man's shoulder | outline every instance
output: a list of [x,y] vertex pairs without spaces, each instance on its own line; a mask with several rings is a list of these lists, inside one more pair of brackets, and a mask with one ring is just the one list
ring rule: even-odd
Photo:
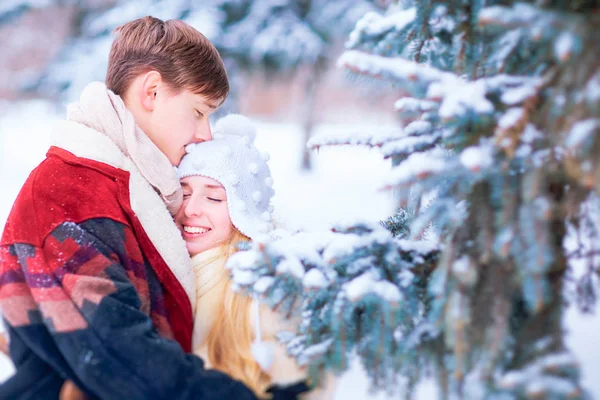
[[[35,236],[40,241],[55,228],[65,222],[79,223],[94,218],[108,218],[127,224],[127,217],[121,205],[122,196],[128,197],[128,174],[124,171],[95,161],[83,159],[59,149],[51,149],[44,161],[33,170],[20,191],[8,219],[6,229],[10,229],[16,236],[13,240],[26,240],[30,243]],[[28,229],[23,228],[30,225]]]
[[[77,156],[67,151],[57,147],[51,147],[48,152],[46,158],[33,172],[36,188],[42,190],[60,185],[75,185],[74,190],[90,190],[89,184],[109,186],[113,186],[120,181],[124,183],[128,180],[129,176],[128,172],[105,163]],[[50,183],[53,185],[47,186],[39,183]]]

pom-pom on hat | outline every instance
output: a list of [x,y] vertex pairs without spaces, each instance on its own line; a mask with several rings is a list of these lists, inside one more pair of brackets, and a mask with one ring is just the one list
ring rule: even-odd
[[255,146],[256,128],[248,118],[237,114],[230,114],[220,119],[213,130],[213,141],[191,144],[186,147],[186,154],[183,158],[178,168],[179,179],[198,175],[207,177],[218,181],[224,188],[226,192],[230,218],[234,226],[243,234],[254,240],[261,235],[269,234],[273,229],[270,202],[274,194],[272,187],[273,182],[265,153],[259,151]]

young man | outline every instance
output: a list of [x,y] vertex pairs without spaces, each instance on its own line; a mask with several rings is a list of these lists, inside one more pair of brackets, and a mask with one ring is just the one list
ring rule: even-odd
[[[69,107],[67,120],[57,126],[47,158],[31,173],[15,202],[0,242],[0,307],[9,331],[11,356],[16,367],[16,374],[0,388],[1,398],[57,398],[65,379],[74,382],[88,397],[110,399],[184,398],[211,399],[253,399],[253,394],[240,383],[216,371],[204,369],[202,360],[190,354],[195,293],[193,273],[184,243],[171,218],[181,204],[182,195],[175,170],[188,144],[212,139],[208,118],[226,97],[230,88],[224,67],[216,50],[203,35],[181,21],[165,21],[147,16],[119,27],[110,53],[106,84],[93,83],[84,90],[79,102]],[[295,398],[296,389],[275,389],[275,398]]]

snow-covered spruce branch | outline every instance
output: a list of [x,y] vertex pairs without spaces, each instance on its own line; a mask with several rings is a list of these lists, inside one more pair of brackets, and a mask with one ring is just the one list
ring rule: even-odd
[[[462,181],[462,190],[467,193],[471,185],[493,173],[494,159],[501,157],[499,151],[494,145],[492,140],[482,140],[480,144],[467,147],[458,152],[453,153],[440,147],[434,147],[430,146],[423,151],[416,148],[414,152],[409,153],[402,149],[395,149],[391,148],[392,143],[387,145],[394,151],[390,151],[389,156],[397,156],[398,162],[384,179],[383,185],[385,189],[404,188],[419,182],[424,183],[426,182],[434,187],[444,182],[446,187],[453,182]],[[439,136],[427,136],[427,140],[442,141]],[[463,198],[457,198],[457,202]]]
[[[582,2],[568,2],[557,5],[516,4],[503,8],[482,8],[482,1],[449,1],[439,2],[396,2],[384,17],[369,15],[358,24],[350,48],[339,60],[337,64],[353,74],[393,84],[411,97],[395,102],[404,125],[397,136],[381,144],[382,152],[393,160],[393,168],[385,184],[398,190],[402,206],[409,193],[421,204],[425,194],[433,194],[411,221],[398,214],[400,232],[410,238],[417,238],[430,225],[444,244],[439,262],[427,284],[429,302],[425,312],[430,327],[439,332],[437,359],[401,359],[414,365],[432,365],[442,398],[587,398],[581,384],[579,369],[565,347],[563,334],[565,302],[561,294],[572,270],[572,250],[562,248],[566,235],[565,220],[582,227],[590,213],[581,202],[598,189],[600,138],[598,119],[600,78],[595,6]],[[593,264],[577,284],[578,299],[583,299],[586,306],[596,301]],[[392,15],[405,6],[409,15],[413,6],[417,7],[416,19],[395,30]]]
[[408,97],[403,97],[396,101],[394,105],[395,110],[401,113],[406,116],[419,116],[426,112],[431,112],[436,110],[438,106],[438,103],[432,101],[424,100],[416,98]]
[[574,28],[578,24],[586,20],[579,15],[562,10],[560,12],[545,10],[534,5],[521,2],[510,6],[492,6],[483,8],[480,12],[478,21],[480,26],[487,26],[500,27],[505,29],[518,28],[532,28],[536,29],[552,27],[554,29]]
[[392,49],[389,44],[395,42],[400,44],[404,41],[394,39],[400,39],[406,36],[413,26],[416,19],[416,8],[413,7],[408,9],[399,11],[384,15],[374,12],[367,13],[364,17],[357,22],[354,30],[352,31],[346,44],[346,48],[351,49],[365,46],[371,47],[374,53],[379,54],[390,54],[392,50],[398,52],[397,48]]
[[385,57],[377,55],[369,54],[356,50],[350,50],[343,53],[338,60],[337,66],[348,70],[353,73],[365,75],[374,78],[381,79],[396,83],[408,85],[413,84],[425,85],[442,80],[445,76],[448,79],[457,78],[454,74],[444,72],[434,68],[398,57]]
[[363,224],[323,233],[301,233],[269,243],[253,243],[249,250],[234,254],[228,263],[235,287],[249,294],[257,294],[286,316],[302,316],[297,332],[281,333],[280,340],[286,344],[289,352],[317,378],[323,368],[339,372],[347,369],[350,356],[356,354],[369,371],[373,385],[392,388],[391,382],[401,375],[412,376],[419,372],[405,360],[416,359],[423,343],[418,339],[427,336],[427,330],[432,340],[435,335],[423,317],[424,305],[427,301],[426,288],[428,278],[437,262],[439,247],[431,242],[395,239],[390,232],[379,225],[367,225]]
[[550,58],[555,58],[560,62],[566,62],[583,49],[597,41],[597,37],[590,33],[591,26],[588,21],[579,14],[563,10],[560,12],[544,10],[532,5],[524,3],[518,3],[511,7],[503,6],[493,6],[482,9],[479,15],[479,26],[489,29],[495,29],[506,30],[508,34],[512,33],[514,37],[520,36],[522,42],[526,39],[536,42],[539,49],[548,48]]
[[392,130],[363,132],[354,134],[346,132],[335,134],[328,133],[314,136],[308,141],[307,146],[310,149],[317,150],[323,147],[340,146],[346,145],[361,146],[380,148],[382,155],[386,158],[397,158],[401,156],[407,156],[416,151],[423,151],[433,147],[441,138],[441,134],[433,130],[433,126],[430,122],[421,120],[413,121],[403,128],[396,128]]
[[[381,149],[384,158],[392,158],[396,164],[401,161],[413,153],[420,152],[430,149],[438,143],[441,139],[442,135],[437,132],[431,132],[430,134],[424,135],[412,135],[409,133],[393,141],[391,141],[383,145]],[[411,127],[416,127],[417,123],[422,126],[428,124],[424,121],[415,121],[406,127],[405,132],[412,132]]]
[[342,132],[335,134],[329,133],[312,136],[307,143],[307,147],[310,149],[317,150],[322,147],[351,145],[357,145],[371,147],[380,147],[389,142],[395,140],[403,134],[402,129],[398,128],[380,130],[374,127],[369,132]]
[[[524,398],[543,398],[549,393],[553,393],[556,398],[581,398],[582,394],[580,387],[574,384],[572,380],[572,376],[578,374],[579,364],[572,353],[567,352],[559,352],[544,355],[535,361],[518,370],[513,370],[498,377],[496,382],[497,386],[500,390],[505,390],[510,393],[516,393]],[[543,348],[545,342],[541,341],[537,344]]]
[[[498,108],[490,98],[497,94],[501,96],[499,104],[503,106],[521,104],[539,91],[540,78],[519,76],[501,75],[470,81],[464,79],[455,74],[443,71],[399,57],[386,57],[350,50],[342,54],[338,61],[338,67],[344,68],[356,73],[387,80],[400,86],[405,90],[415,94],[418,99],[427,101],[418,104],[419,107],[438,112],[440,118],[446,121],[459,118],[468,113],[488,115],[492,114]],[[399,111],[413,113],[416,106],[406,104],[410,101],[401,99],[395,104]],[[439,103],[439,110],[434,106]]]
[[524,3],[518,3],[511,7],[505,6],[494,6],[483,8],[479,14],[479,25],[490,25],[508,28],[527,27],[539,22],[546,24],[550,22],[554,19],[552,13],[546,12],[535,6]]

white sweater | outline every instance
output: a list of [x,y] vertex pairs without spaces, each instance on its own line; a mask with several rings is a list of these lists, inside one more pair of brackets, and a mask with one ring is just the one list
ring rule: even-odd
[[[214,248],[201,253],[191,258],[196,279],[196,305],[192,343],[195,354],[204,360],[207,368],[211,368],[207,355],[208,351],[206,341],[208,334],[215,321],[222,291],[229,279],[228,272],[225,268],[226,258],[222,256],[219,248]],[[273,349],[274,353],[273,362],[267,372],[270,376],[273,384],[285,385],[303,380],[307,378],[306,370],[298,366],[295,359],[287,355],[285,347],[277,341],[276,334],[282,330],[295,331],[299,321],[285,319],[265,305],[260,304],[260,321],[256,321],[254,309],[257,304],[253,302],[250,307],[250,322],[253,333],[258,322],[261,333],[262,341],[268,343]],[[335,379],[332,374],[328,374],[324,380],[323,385],[303,396],[302,399],[330,399],[334,397]]]

